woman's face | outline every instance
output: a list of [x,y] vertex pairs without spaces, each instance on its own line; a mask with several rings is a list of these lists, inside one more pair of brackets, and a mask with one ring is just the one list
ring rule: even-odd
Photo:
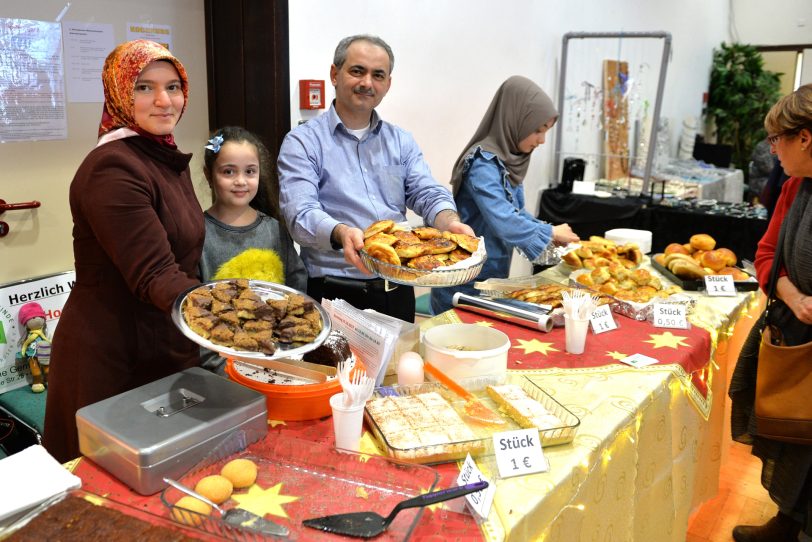
[[172,63],[164,61],[154,61],[147,65],[140,74],[135,84],[134,91],[134,120],[139,127],[152,134],[161,136],[172,134],[183,110],[184,102],[181,79],[176,69]]
[[771,152],[777,155],[784,171],[788,176],[807,177],[812,176],[812,132],[804,128],[796,134],[779,134],[774,137],[767,138],[772,139],[771,146]]
[[550,128],[551,129],[557,118],[552,118],[545,123],[537,130],[526,137],[518,145],[518,150],[523,153],[527,154],[532,152],[537,147],[544,143],[546,139],[546,134]]
[[237,142],[229,141],[222,145],[213,166],[211,184],[214,191],[216,206],[235,209],[247,207],[256,195],[258,190],[260,169],[257,150],[254,145],[246,141]]

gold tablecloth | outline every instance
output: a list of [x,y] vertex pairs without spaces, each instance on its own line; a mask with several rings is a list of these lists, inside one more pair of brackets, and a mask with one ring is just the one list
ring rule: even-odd
[[[536,540],[570,542],[577,541],[684,541],[691,511],[717,494],[723,432],[729,430],[724,425],[727,365],[735,362],[736,352],[728,352],[728,343],[738,321],[743,333],[751,326],[757,298],[756,293],[743,293],[731,298],[708,297],[691,292],[696,302],[688,321],[711,332],[712,342],[707,398],[699,404],[683,368],[673,364],[634,368],[619,364],[588,368],[521,371],[582,420],[573,443],[544,449],[550,464],[549,472],[500,480],[492,457],[478,460],[479,467],[498,484],[490,515],[481,526],[486,539],[517,541]],[[546,276],[564,283],[567,278],[554,268],[545,272]]]

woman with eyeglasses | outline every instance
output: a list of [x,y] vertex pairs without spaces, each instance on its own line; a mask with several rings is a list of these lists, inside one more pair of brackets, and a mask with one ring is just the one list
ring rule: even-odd
[[[791,178],[784,184],[766,233],[759,243],[755,263],[761,288],[768,293],[771,270],[782,226],[786,230],[781,247],[779,272],[776,284],[777,301],[771,307],[770,323],[780,323],[785,345],[796,346],[812,341],[812,227],[812,111],[812,85],[805,85],[777,102],[768,113],[764,122],[772,152],[777,155],[785,172]],[[808,538],[812,533],[812,446],[787,443],[758,436],[752,419],[759,346],[761,341],[762,318],[756,324],[743,346],[728,392],[732,400],[731,430],[734,440],[752,445],[752,453],[763,461],[761,481],[778,507],[778,514],[762,526],[735,526],[732,537],[738,542],[796,541],[802,531]]]

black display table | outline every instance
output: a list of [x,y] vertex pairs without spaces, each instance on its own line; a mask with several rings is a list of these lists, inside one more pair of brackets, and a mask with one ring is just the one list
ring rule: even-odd
[[646,199],[613,197],[603,198],[592,196],[562,193],[552,189],[542,191],[538,218],[554,224],[567,222],[580,237],[586,238],[592,235],[603,236],[607,230],[618,228],[632,228],[652,231],[652,253],[661,252],[671,242],[687,243],[692,234],[707,233],[716,239],[717,246],[732,249],[741,258],[753,260],[758,242],[766,231],[768,221],[758,218],[740,217],[709,213],[699,208],[676,208],[648,204]]

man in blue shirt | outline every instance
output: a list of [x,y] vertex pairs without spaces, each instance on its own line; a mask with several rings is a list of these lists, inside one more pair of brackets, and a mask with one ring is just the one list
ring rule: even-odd
[[407,207],[421,216],[427,224],[442,230],[473,235],[473,230],[460,221],[451,193],[434,180],[419,148],[409,133],[380,119],[375,109],[390,88],[394,58],[390,47],[377,36],[357,35],[343,39],[337,46],[330,73],[337,97],[326,113],[294,129],[285,137],[279,155],[280,205],[293,238],[302,248],[301,255],[309,273],[308,294],[318,300],[340,298],[359,308],[370,308],[409,321],[414,321],[414,293],[412,287],[398,286],[371,277],[357,253],[363,246],[363,230],[375,221],[389,219],[399,222],[405,221]]

